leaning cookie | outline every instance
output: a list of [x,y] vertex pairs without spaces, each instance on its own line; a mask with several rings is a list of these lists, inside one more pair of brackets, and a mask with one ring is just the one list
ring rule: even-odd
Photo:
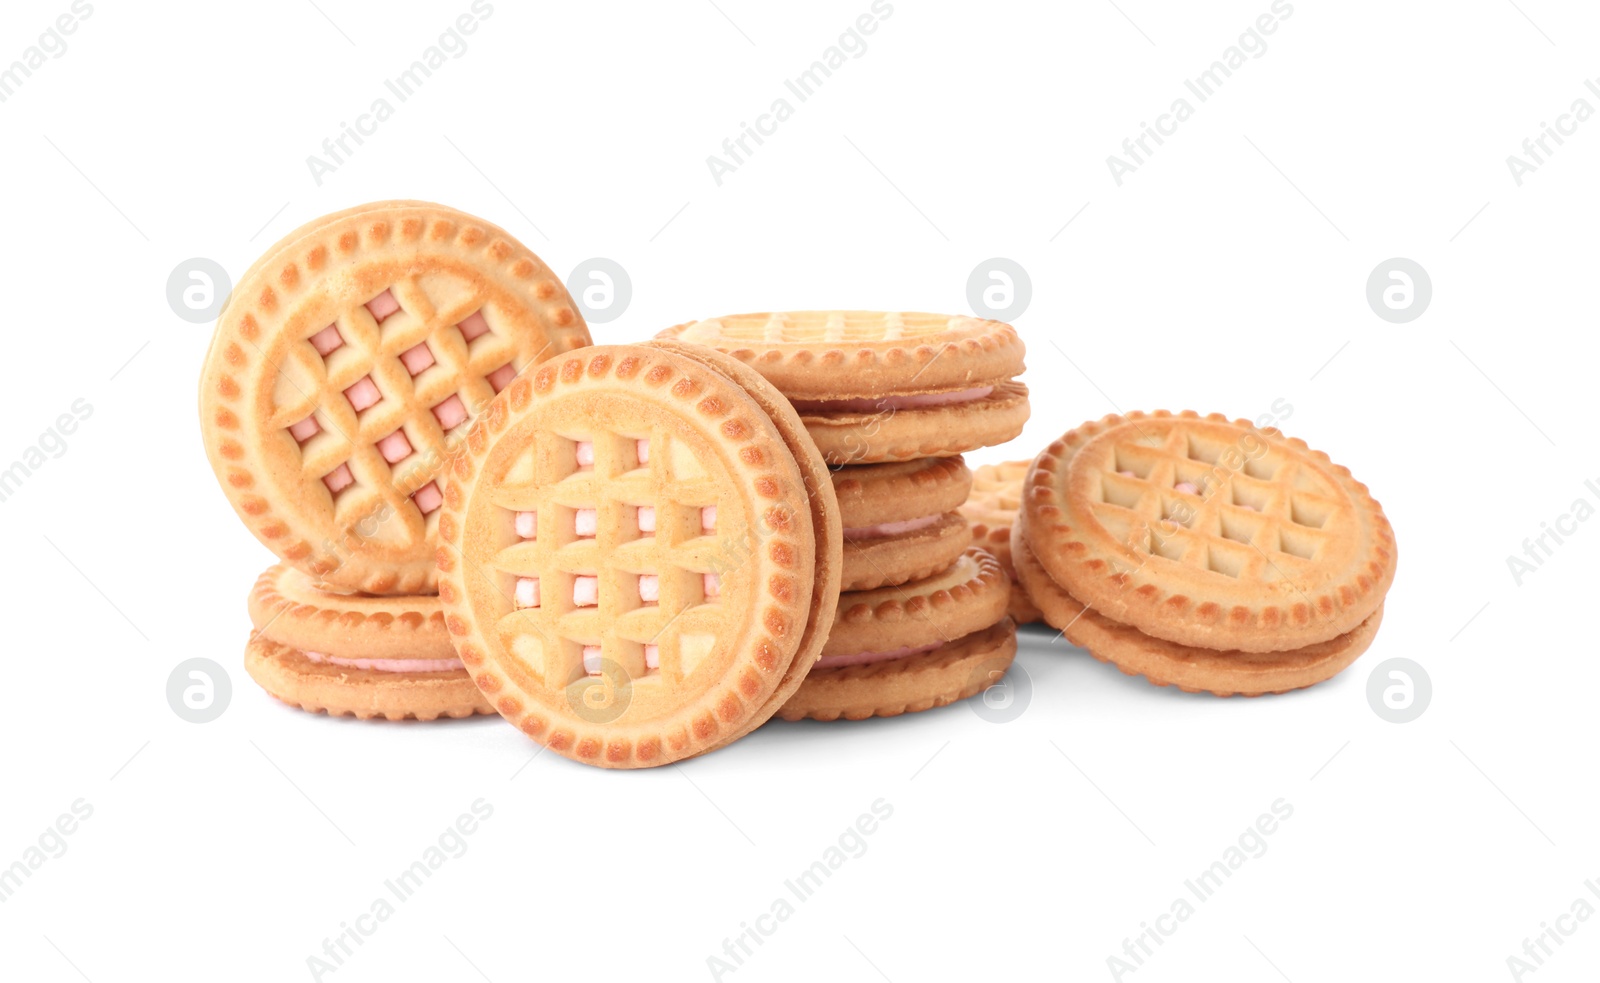
[[974,472],[970,496],[958,511],[969,525],[974,543],[994,555],[1011,580],[1010,615],[1019,625],[1042,621],[1042,615],[1017,579],[1011,556],[1011,529],[1016,522],[1023,482],[1032,461],[1015,461],[980,467]]
[[937,314],[854,311],[801,311],[727,316],[683,324],[663,331],[660,336],[706,345],[730,355],[756,369],[793,402],[818,447],[829,464],[859,464],[953,455],[1010,440],[1020,434],[1029,412],[1027,387],[1014,378],[1023,372],[1024,345],[1011,325],[991,320]]
[[938,707],[973,696],[1002,678],[1017,651],[1015,625],[1006,615],[1008,592],[1005,576],[992,556],[977,548],[967,550],[950,568],[934,576],[899,586],[842,594],[837,615],[822,655],[799,690],[778,712],[784,720],[886,717]]
[[440,472],[474,417],[519,374],[544,359],[590,343],[589,332],[562,283],[542,261],[501,228],[452,208],[423,202],[386,201],[338,212],[306,224],[275,244],[242,276],[217,325],[201,376],[200,417],[208,458],[232,507],[255,536],[282,560],[339,589],[400,595],[433,591]]
[[266,691],[289,705],[314,712],[369,718],[433,720],[494,713],[455,655],[436,596],[388,597],[335,593],[318,589],[303,573],[280,563],[263,573],[249,596],[249,614],[255,627],[245,652],[246,671]]
[[721,747],[766,721],[798,687],[821,650],[838,600],[841,537],[836,499],[824,465],[789,404],[760,375],[712,351],[658,343],[647,346],[599,346],[559,357],[512,384],[487,410],[450,466],[439,530],[440,597],[462,661],[498,711],[535,741],[581,763],[613,768],[655,767]]
[[973,477],[960,456],[837,468],[830,472],[842,515],[844,543],[842,588],[847,591],[867,590],[927,577],[950,566],[965,550],[973,538],[957,509],[965,502]]

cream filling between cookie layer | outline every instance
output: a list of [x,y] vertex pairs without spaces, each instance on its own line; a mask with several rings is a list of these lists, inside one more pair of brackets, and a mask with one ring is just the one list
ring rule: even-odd
[[825,656],[818,660],[814,668],[819,669],[868,664],[909,657],[930,652],[940,647],[944,643],[934,643],[923,646],[907,647],[884,651]]
[[907,409],[956,404],[981,400],[993,392],[994,386],[985,386],[952,392],[826,400],[794,400],[793,405],[798,412],[877,412],[886,410]]
[[416,672],[438,672],[464,669],[463,665],[459,659],[375,659],[335,657],[312,651],[304,651],[305,658],[313,662],[334,665],[342,667],[383,672],[399,673]]
[[843,529],[843,537],[846,541],[890,537],[929,527],[941,521],[947,512],[908,520],[883,523],[861,527]]

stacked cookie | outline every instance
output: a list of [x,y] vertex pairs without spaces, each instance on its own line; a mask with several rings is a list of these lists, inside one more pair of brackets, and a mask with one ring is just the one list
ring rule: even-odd
[[1018,581],[1011,555],[1011,531],[1016,522],[1024,479],[1032,461],[1014,461],[979,467],[974,473],[969,497],[959,510],[970,530],[973,541],[994,555],[1005,572],[1010,586],[1008,612],[1019,625],[1042,621],[1042,615]]
[[1394,578],[1397,554],[1393,532],[1380,506],[1348,470],[1276,429],[1214,415],[1156,413],[1110,416],[1070,431],[1039,454],[1025,478],[1020,514],[1011,532],[1011,554],[1020,582],[1048,622],[1094,656],[1159,684],[1223,695],[1276,693],[1311,685],[1337,674],[1367,649],[1381,621],[1384,597]]
[[1012,326],[993,321],[931,314],[827,311],[741,315],[694,322],[666,330],[660,337],[711,347],[756,370],[790,400],[822,456],[833,468],[832,483],[843,525],[842,594],[822,657],[795,695],[778,711],[785,719],[887,716],[946,704],[981,691],[1002,676],[1015,651],[1015,625],[1006,617],[1010,581],[992,556],[970,546],[971,532],[959,513],[973,482],[960,453],[1007,441],[1019,434],[1028,416],[1027,388],[1015,378],[1023,371],[1023,346]]
[[437,533],[443,465],[496,394],[540,360],[589,344],[589,332],[558,277],[503,229],[445,206],[392,200],[360,206],[310,222],[278,242],[242,276],[217,326],[202,374],[199,404],[206,451],[228,500],[249,530],[283,562],[263,574],[249,597],[253,631],[246,650],[245,668],[264,689],[291,705],[332,714],[425,719],[493,712],[457,659],[435,592]]

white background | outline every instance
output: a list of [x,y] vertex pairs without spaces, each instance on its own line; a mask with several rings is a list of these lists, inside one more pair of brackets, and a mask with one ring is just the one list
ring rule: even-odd
[[[705,162],[868,8],[866,0],[776,6],[745,0],[523,5],[500,0],[468,44],[319,187],[305,163],[469,6],[467,2],[97,3],[68,45],[0,106],[6,359],[0,466],[18,458],[79,397],[94,413],[1,508],[9,637],[0,732],[0,867],[18,858],[78,798],[94,813],[0,909],[5,976],[28,980],[309,979],[312,956],[480,797],[494,815],[328,979],[711,979],[708,962],[880,797],[894,815],[728,979],[1112,978],[1107,962],[1280,797],[1294,816],[1127,980],[1508,979],[1508,959],[1600,878],[1594,819],[1596,521],[1584,525],[1518,586],[1505,562],[1600,479],[1594,435],[1597,119],[1588,122],[1518,187],[1505,159],[1579,97],[1600,69],[1593,5],[1547,1],[1296,3],[1269,43],[1119,188],[1105,163],[1269,7],[1268,1],[927,4],[898,0],[869,43],[719,188]],[[165,302],[166,277],[181,260],[209,256],[235,275],[291,227],[334,209],[391,196],[443,201],[503,224],[563,274],[587,257],[612,257],[632,273],[633,301],[595,340],[634,341],[685,319],[739,311],[823,306],[965,311],[968,273],[998,255],[1030,271],[1034,297],[1022,315],[1034,414],[1022,439],[969,460],[1025,458],[1075,424],[1119,409],[1190,408],[1254,417],[1282,397],[1294,407],[1283,427],[1351,468],[1385,505],[1400,542],[1400,571],[1373,649],[1336,680],[1287,697],[1223,700],[1156,689],[1041,633],[1027,636],[1015,672],[1032,685],[1025,713],[996,725],[961,707],[860,724],[770,725],[735,746],[676,768],[617,775],[546,755],[496,718],[434,726],[365,724],[292,712],[261,694],[241,669],[248,587],[271,559],[234,518],[201,453],[194,388],[211,327],[180,321]],[[1368,273],[1394,255],[1417,260],[1432,274],[1432,306],[1408,325],[1379,320],[1364,299]],[[190,657],[214,658],[232,674],[232,704],[215,723],[187,724],[167,706],[167,675]],[[1416,659],[1433,679],[1433,702],[1415,723],[1388,724],[1368,706],[1368,675],[1394,657]],[[1580,924],[1531,979],[1590,980],[1600,964],[1600,918]],[[10,0],[0,12],[0,65],[21,54],[68,3]]]

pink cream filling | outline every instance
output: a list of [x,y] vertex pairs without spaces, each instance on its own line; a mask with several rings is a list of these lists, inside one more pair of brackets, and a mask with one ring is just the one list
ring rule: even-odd
[[309,341],[320,355],[325,357],[343,345],[343,339],[335,324],[331,324],[310,337]]
[[494,392],[498,393],[504,389],[513,381],[516,375],[516,371],[512,363],[507,363],[486,376],[486,380],[491,386]]
[[399,358],[410,375],[414,377],[430,366],[434,364],[435,360],[430,349],[424,341],[401,353]]
[[472,313],[464,319],[457,326],[463,337],[469,343],[478,337],[489,332],[490,328],[481,311]]
[[468,414],[466,408],[458,395],[452,395],[432,408],[432,412],[439,424],[442,430],[448,432],[466,420]]
[[434,672],[461,670],[463,666],[459,659],[375,659],[335,657],[312,651],[305,651],[304,655],[312,662],[328,664],[342,667],[391,673]]
[[343,391],[353,408],[358,414],[382,400],[382,394],[369,375],[365,376]]
[[419,511],[425,516],[437,510],[442,503],[442,493],[435,482],[429,482],[412,495],[412,499]]
[[331,493],[336,494],[354,484],[354,478],[347,464],[341,464],[335,469],[324,476],[322,480]]
[[983,386],[952,392],[829,400],[796,400],[792,402],[798,412],[877,412],[887,410],[908,409],[964,403],[983,399],[993,392],[994,386]]
[[573,604],[579,607],[589,607],[598,605],[598,576],[580,575],[573,580]]
[[846,541],[889,537],[903,534],[932,526],[943,518],[943,513],[919,518],[844,529],[843,536]]
[[391,464],[395,464],[409,456],[413,451],[412,446],[402,430],[397,430],[378,441],[375,446],[386,461]]
[[825,656],[818,660],[814,668],[820,669],[868,664],[909,657],[929,652],[940,647],[941,643],[934,643],[923,646],[907,647],[884,651]]
[[390,290],[386,289],[364,305],[372,315],[377,322],[381,323],[388,317],[400,309],[400,305]]

